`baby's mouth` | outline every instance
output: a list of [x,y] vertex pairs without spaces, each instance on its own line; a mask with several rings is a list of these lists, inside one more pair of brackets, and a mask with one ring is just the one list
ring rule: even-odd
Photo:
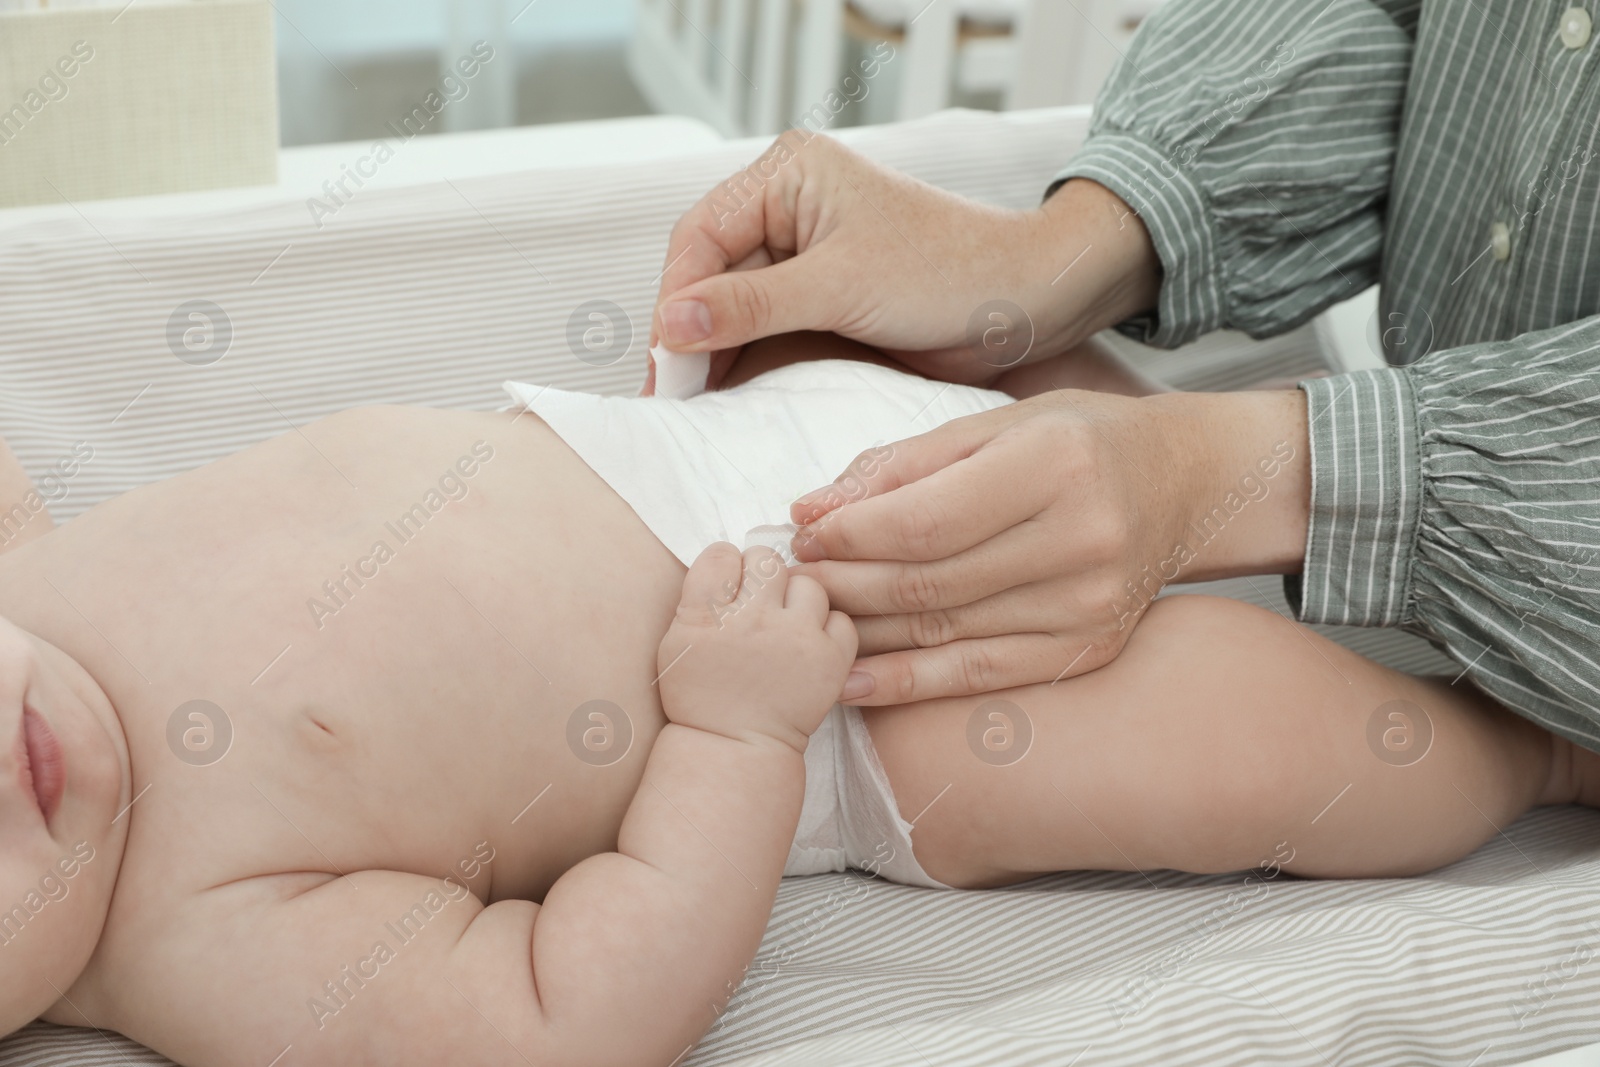
[[65,787],[65,762],[60,742],[44,718],[30,707],[25,706],[23,716],[23,735],[25,758],[22,768],[23,783],[30,788],[47,826],[60,803]]

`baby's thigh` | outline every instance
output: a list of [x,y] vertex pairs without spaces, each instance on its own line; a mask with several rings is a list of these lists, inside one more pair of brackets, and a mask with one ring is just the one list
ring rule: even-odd
[[[1296,852],[1303,873],[1334,873],[1369,825],[1402,820],[1424,838],[1391,843],[1391,855],[1371,857],[1375,864],[1433,866],[1459,843],[1424,836],[1460,819],[1452,781],[1511,780],[1504,761],[1521,759],[1530,773],[1548,745],[1537,730],[1464,691],[1385,669],[1270,611],[1215,597],[1175,596],[1155,602],[1116,661],[1085,676],[965,698],[937,699],[868,712],[866,721],[904,817],[912,821],[915,856],[933,878],[962,886],[998,885],[1053,870],[1174,868],[1200,872],[1242,869]],[[1418,731],[1431,731],[1430,759],[1411,763],[1373,742],[1374,717],[1389,731],[1406,728],[1385,709],[1407,713]],[[1514,816],[1526,797],[1483,797],[1489,811]]]

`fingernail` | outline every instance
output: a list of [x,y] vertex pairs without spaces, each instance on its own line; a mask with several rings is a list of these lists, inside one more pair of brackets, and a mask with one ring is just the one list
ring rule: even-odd
[[840,701],[845,702],[859,699],[871,694],[875,687],[875,681],[872,675],[859,671],[851,671],[848,675],[840,694]]
[[791,546],[798,561],[806,563],[822,561],[827,558],[826,552],[818,539],[806,530],[802,530],[795,534],[791,541]]
[[797,499],[790,504],[790,513],[791,521],[802,527],[808,526],[827,513],[827,508],[823,506],[825,495],[824,491],[818,490]]
[[682,300],[666,303],[661,310],[661,319],[667,335],[666,341],[669,347],[674,347],[697,343],[711,336],[712,330],[711,314],[706,304],[697,300]]

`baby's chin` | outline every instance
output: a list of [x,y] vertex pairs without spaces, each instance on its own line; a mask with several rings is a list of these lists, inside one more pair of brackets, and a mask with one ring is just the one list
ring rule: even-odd
[[[90,677],[61,651],[41,642],[39,668],[27,695],[28,706],[45,721],[59,746],[64,768],[64,787],[47,823],[10,824],[0,865],[0,1033],[8,1033],[39,1017],[69,993],[94,952],[109,907],[127,834],[130,784],[125,742],[114,710]],[[56,1021],[80,1026],[69,1006]]]
[[[95,950],[109,908],[126,838],[126,817],[113,824],[120,781],[115,749],[101,730],[94,747],[62,741],[68,752],[68,788],[47,827],[40,825],[0,862],[0,972],[0,1034],[17,1030],[69,996]],[[71,1010],[52,1021],[83,1026]],[[70,736],[82,726],[62,731]]]
[[[110,900],[110,885],[114,883],[116,855],[111,848],[98,848],[83,839],[42,866],[8,862],[0,880],[7,894],[0,917],[0,950],[7,962],[0,976],[0,1034],[9,1033],[43,1015],[53,1005],[61,1002],[81,976],[98,942]],[[56,1020],[71,1025],[75,1021],[68,1014]]]

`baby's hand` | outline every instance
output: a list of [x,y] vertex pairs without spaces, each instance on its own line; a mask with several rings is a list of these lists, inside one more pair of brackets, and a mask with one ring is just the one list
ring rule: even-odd
[[688,571],[676,616],[657,652],[664,712],[670,721],[743,740],[770,736],[801,751],[837,698],[856,653],[857,635],[848,615],[830,610],[823,586],[807,576],[790,575],[781,558],[769,548],[752,548],[741,555],[733,545],[722,541],[706,548]]

